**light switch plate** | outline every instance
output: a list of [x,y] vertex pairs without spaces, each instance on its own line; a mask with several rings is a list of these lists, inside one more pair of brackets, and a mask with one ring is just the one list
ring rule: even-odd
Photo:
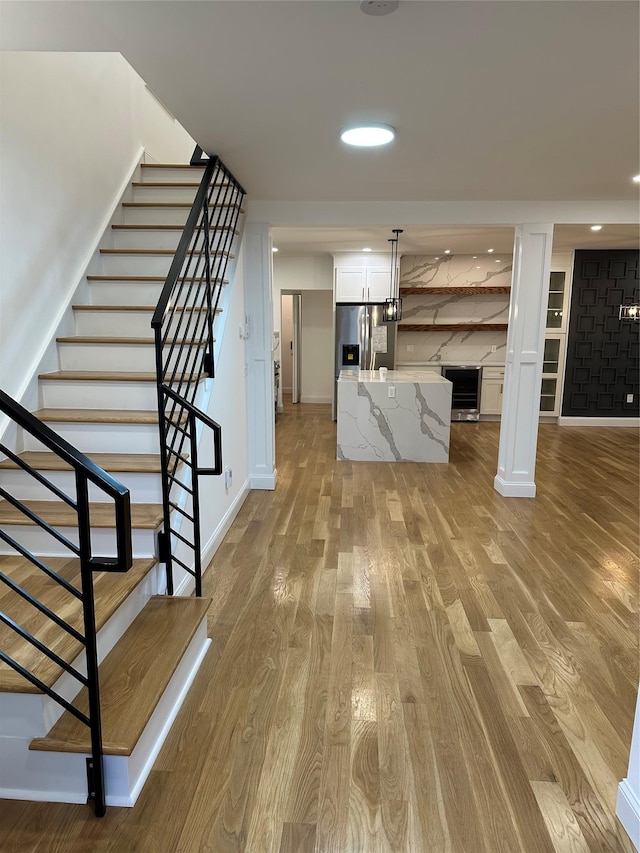
[[395,386],[391,385],[389,386],[388,387],[388,397],[391,398],[395,398],[396,394],[396,391]]
[[626,395],[626,402],[629,403],[633,403],[634,399],[634,395],[631,393],[630,393]]

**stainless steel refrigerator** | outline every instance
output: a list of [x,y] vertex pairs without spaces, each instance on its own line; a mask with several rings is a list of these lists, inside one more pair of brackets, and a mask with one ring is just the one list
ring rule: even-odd
[[390,370],[394,370],[397,323],[384,323],[382,318],[384,306],[380,304],[349,304],[336,304],[335,363],[335,371],[333,417],[335,421],[337,414],[337,380],[341,370],[348,369],[376,370],[383,366]]

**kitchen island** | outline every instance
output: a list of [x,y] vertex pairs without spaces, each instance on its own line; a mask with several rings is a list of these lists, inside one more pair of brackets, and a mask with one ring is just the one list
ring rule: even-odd
[[439,463],[448,462],[451,409],[452,383],[437,374],[426,370],[411,370],[389,371],[384,381],[377,371],[355,370],[342,370],[338,380],[337,409],[337,459],[358,461],[410,461]]

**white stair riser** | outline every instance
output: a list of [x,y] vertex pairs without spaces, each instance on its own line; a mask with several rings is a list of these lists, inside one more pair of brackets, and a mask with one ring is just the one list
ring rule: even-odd
[[93,408],[138,409],[151,410],[157,406],[157,394],[155,382],[121,382],[73,380],[64,381],[58,380],[40,380],[40,386],[44,408]]
[[158,224],[178,225],[184,227],[191,208],[175,207],[157,207],[149,208],[123,207],[123,224],[147,224],[151,225]]
[[[55,495],[35,478],[22,470],[4,469],[0,471],[0,484],[13,496],[22,501],[37,500],[56,500]],[[162,492],[160,474],[133,472],[112,472],[113,477],[129,489],[132,503],[162,503]],[[50,471],[42,471],[41,473],[47,480],[74,500],[76,496],[75,477],[74,472]],[[90,501],[99,502],[106,499],[105,492],[90,483],[89,488]]]
[[[156,282],[131,281],[123,282],[112,280],[101,282],[94,281],[90,282],[91,304],[98,305],[156,305],[160,297],[164,284],[164,280]],[[195,294],[195,284],[193,289]]]
[[139,255],[127,254],[103,254],[101,256],[101,267],[103,275],[133,275],[166,276],[173,260],[174,255],[164,255],[158,256],[146,254]]
[[[75,311],[76,332],[78,336],[92,336],[107,337],[111,336],[148,338],[153,336],[153,331],[151,326],[154,310],[151,306],[148,310],[119,310],[115,307],[113,311],[109,310],[96,310],[86,309]],[[167,331],[183,329],[182,334],[195,334],[197,328],[202,330],[204,323],[204,318],[196,319],[196,312],[188,312],[185,317],[176,313]]]
[[140,281],[119,282],[115,280],[99,281],[90,281],[91,303],[97,305],[156,305],[160,297],[164,284],[164,277],[162,281],[152,283]]
[[[62,343],[58,346],[60,358],[60,365],[63,370],[89,370],[138,371],[153,372],[155,368],[155,348],[150,345],[130,344],[116,344]],[[185,346],[181,352],[177,345],[169,359],[169,365],[172,369],[177,366],[182,373],[187,364],[192,364],[194,357]]]
[[139,230],[126,230],[112,229],[113,241],[113,248],[157,249],[171,249],[176,250],[182,231],[174,230],[153,230],[149,229]]
[[151,182],[157,182],[161,183],[172,182],[189,182],[200,183],[204,174],[204,167],[195,167],[186,169],[182,168],[173,169],[169,168],[160,168],[156,167],[152,164],[145,164],[144,168],[141,168],[141,180],[146,183]]
[[153,337],[153,331],[151,325],[154,310],[151,306],[148,310],[140,311],[104,310],[80,310],[74,312],[75,316],[76,334],[80,336],[107,336],[130,337]]
[[[114,452],[147,453],[159,453],[159,432],[157,424],[99,423],[67,423],[49,422],[48,426],[64,439],[85,453]],[[24,436],[24,446],[26,450],[43,450],[43,446],[27,432]]]
[[178,187],[180,186],[167,187],[141,186],[133,188],[133,196],[131,200],[137,202],[184,202],[193,203],[197,191],[197,187]]
[[[44,556],[73,556],[69,549],[37,525],[18,525],[8,524],[3,526],[3,530],[10,536],[33,553]],[[116,552],[115,530],[110,528],[93,528],[92,533],[92,551],[95,556],[114,556]],[[156,553],[155,531],[151,530],[135,529],[132,533],[133,557],[153,557]],[[77,532],[75,528],[61,527],[56,530],[71,541],[77,543]],[[0,540],[0,554],[16,554],[13,550],[2,540]]]

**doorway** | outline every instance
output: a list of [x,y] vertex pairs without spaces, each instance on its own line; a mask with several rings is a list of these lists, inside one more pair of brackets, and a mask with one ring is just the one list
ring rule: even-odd
[[300,403],[301,394],[301,293],[296,293],[281,294],[281,368],[283,399],[289,400],[293,403]]

